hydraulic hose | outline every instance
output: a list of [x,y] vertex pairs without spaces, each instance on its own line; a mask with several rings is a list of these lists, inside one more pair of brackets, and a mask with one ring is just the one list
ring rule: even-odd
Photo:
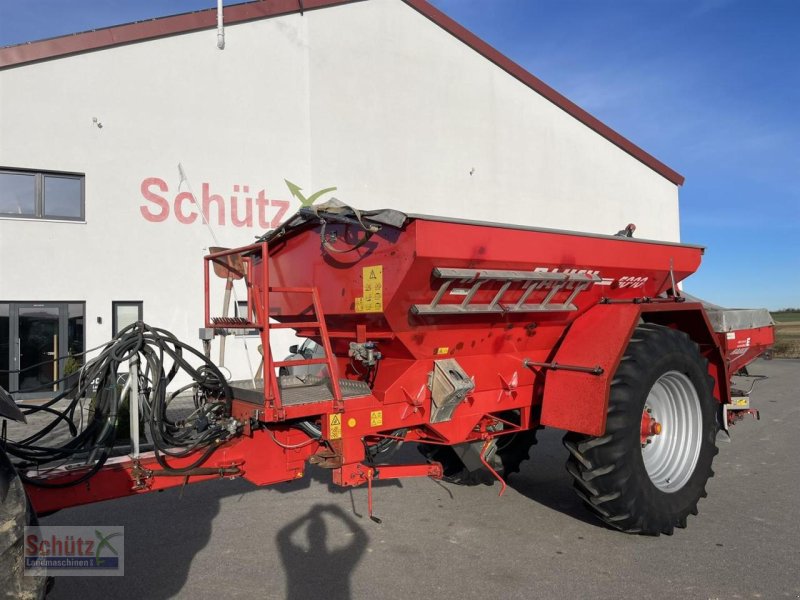
[[[127,362],[135,356],[139,357],[138,385],[139,397],[130,400],[139,403],[141,417],[149,434],[149,443],[159,464],[174,473],[189,473],[199,468],[222,443],[238,433],[237,424],[230,419],[231,390],[220,370],[196,349],[180,341],[169,331],[138,322],[125,328],[109,342],[99,347],[100,353],[84,365],[76,382],[45,404],[23,408],[25,415],[43,412],[54,417],[37,431],[18,441],[0,440],[27,483],[44,487],[65,487],[86,481],[99,471],[114,451],[118,430],[118,419],[124,398],[121,393],[120,376],[127,373]],[[57,463],[82,459],[89,468],[76,478],[66,483],[54,484],[32,475],[25,475],[26,471],[52,468]],[[188,418],[177,420],[167,410],[179,393],[193,390],[194,410]],[[186,374],[193,382],[171,393],[166,390],[180,372]],[[185,457],[199,452],[192,464],[177,468],[169,464],[168,457]],[[59,425],[66,425],[70,437],[65,441],[47,444]],[[89,399],[92,404],[89,420],[83,428],[75,421],[83,418],[83,401]],[[56,405],[66,399],[70,400],[64,408]]]

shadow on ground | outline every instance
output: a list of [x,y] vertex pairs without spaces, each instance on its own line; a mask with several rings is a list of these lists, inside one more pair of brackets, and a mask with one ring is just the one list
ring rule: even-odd
[[[58,578],[51,600],[91,597],[112,597],[116,600],[162,600],[179,597],[187,582],[193,560],[210,542],[214,520],[220,512],[222,499],[264,492],[243,479],[191,485],[183,494],[177,489],[60,511],[43,519],[45,525],[121,525],[125,527],[125,577]],[[328,471],[310,466],[304,478],[269,487],[273,493],[295,493],[321,483],[333,494],[349,494],[352,509],[346,512],[335,504],[315,504],[306,514],[285,526],[277,534],[275,542],[283,562],[288,600],[308,598],[324,590],[327,598],[350,598],[350,578],[367,546],[366,533],[356,520],[366,517],[366,506],[356,505],[351,489],[334,486]],[[553,510],[598,527],[605,527],[589,514],[572,491],[570,479],[564,468],[566,451],[561,444],[561,432],[545,430],[539,432],[539,442],[532,450],[532,459],[524,463],[522,472],[510,478],[509,486],[522,495]],[[407,445],[395,457],[397,462],[419,461],[419,455],[413,445]],[[374,487],[403,487],[398,480],[378,481]],[[453,485],[440,483],[451,497]],[[235,574],[215,573],[214,577],[227,577]],[[331,530],[338,532],[332,543]],[[233,548],[219,550],[237,552]],[[263,518],[248,515],[244,518]]]
[[[304,600],[322,595],[331,600],[349,600],[351,596],[351,577],[367,546],[368,540],[366,533],[355,520],[338,506],[331,504],[317,504],[305,515],[291,522],[279,531],[276,540],[286,575],[287,600]],[[328,525],[330,521],[345,531],[345,535],[330,535]],[[347,540],[344,544],[334,545],[334,538]]]
[[[58,577],[50,600],[63,600],[85,597],[112,597],[116,600],[163,600],[178,597],[187,582],[194,557],[207,546],[211,538],[213,522],[219,513],[222,499],[266,491],[243,480],[195,483],[183,491],[179,488],[59,511],[42,519],[43,525],[112,525],[125,527],[125,577]],[[336,595],[327,597],[348,598],[350,576],[366,546],[366,535],[354,518],[364,518],[365,509],[357,512],[351,489],[333,485],[329,472],[312,466],[303,479],[268,487],[271,492],[294,493],[310,487],[313,482],[326,485],[332,493],[350,495],[353,517],[333,504],[315,505],[306,515],[282,529],[275,542],[284,560],[288,599],[310,598],[311,582],[320,590],[318,579],[330,582],[336,579]],[[346,529],[344,534],[355,545],[346,553],[331,545],[328,536],[328,524]],[[375,481],[374,487],[402,486],[401,481]],[[297,529],[307,537],[298,546]],[[246,518],[263,518],[265,515],[246,515]],[[226,573],[215,573],[215,577],[226,577]]]

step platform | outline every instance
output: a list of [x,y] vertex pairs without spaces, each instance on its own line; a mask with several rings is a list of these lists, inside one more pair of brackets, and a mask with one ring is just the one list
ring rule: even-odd
[[[283,406],[295,406],[326,402],[334,399],[330,378],[311,375],[285,375],[278,378],[278,382]],[[229,382],[235,399],[259,405],[264,404],[264,379],[247,379]],[[346,379],[339,379],[339,384],[343,400],[353,398],[371,395],[371,390],[366,382]]]

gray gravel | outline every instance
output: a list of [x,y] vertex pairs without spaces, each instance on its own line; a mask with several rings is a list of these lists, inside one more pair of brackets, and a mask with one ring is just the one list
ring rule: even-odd
[[366,518],[366,490],[343,491],[329,484],[326,471],[310,471],[304,480],[260,490],[243,481],[221,481],[190,486],[181,494],[179,489],[62,511],[43,519],[46,525],[125,525],[125,577],[58,578],[51,599],[284,598],[404,598],[697,598],[703,600],[737,598],[800,598],[800,522],[797,515],[800,474],[796,436],[800,427],[800,360],[758,361],[751,370],[769,376],[754,392],[754,405],[761,409],[761,421],[747,420],[734,427],[732,443],[723,442],[699,517],[690,518],[688,528],[670,537],[651,538],[625,535],[605,528],[585,511],[573,494],[563,467],[566,456],[557,431],[543,431],[530,461],[500,499],[497,487],[464,488],[423,479],[383,483],[376,488],[376,512],[384,521],[380,526]]

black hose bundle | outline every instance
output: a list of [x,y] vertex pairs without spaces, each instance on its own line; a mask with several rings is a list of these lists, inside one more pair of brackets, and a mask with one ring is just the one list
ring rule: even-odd
[[[98,472],[113,453],[118,431],[118,419],[123,403],[123,391],[129,391],[124,381],[131,362],[138,363],[139,413],[158,463],[164,468],[176,473],[194,469],[204,463],[220,444],[239,433],[241,425],[230,417],[231,390],[225,378],[216,366],[194,348],[180,341],[169,331],[138,322],[125,328],[82,368],[77,382],[45,404],[26,408],[23,412],[27,415],[42,411],[53,415],[53,419],[39,430],[20,441],[5,440],[5,451],[14,458],[17,468],[27,483],[44,487],[64,487],[84,482]],[[48,483],[45,479],[24,475],[27,470],[41,468],[55,462],[69,462],[90,466],[81,475],[65,483]],[[173,419],[168,414],[168,407],[178,394],[193,392],[194,410],[187,418]],[[67,424],[71,438],[59,445],[46,445],[46,438],[61,424]],[[178,468],[168,464],[168,457],[181,458],[199,451],[198,458],[190,464]],[[90,397],[92,408],[87,425],[80,431],[75,418],[83,418],[83,401]],[[166,390],[181,371],[192,380],[172,393]],[[190,354],[201,361],[200,367],[195,367],[189,361]],[[70,399],[66,408],[56,408],[56,404],[65,399]]]

